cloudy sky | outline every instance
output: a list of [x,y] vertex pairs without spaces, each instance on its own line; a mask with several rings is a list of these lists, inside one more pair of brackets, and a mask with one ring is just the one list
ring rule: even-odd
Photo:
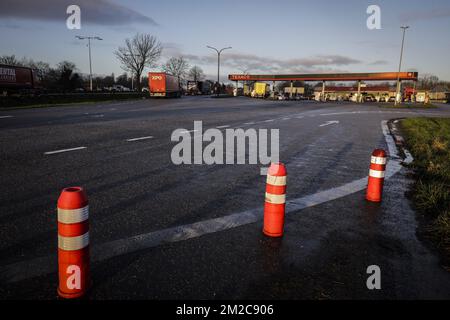
[[[220,47],[233,46],[232,50],[224,51],[222,62],[223,75],[245,71],[252,73],[367,72],[386,71],[397,71],[401,40],[400,25],[407,24],[412,27],[407,31],[403,70],[416,70],[422,73],[430,73],[450,82],[450,2],[446,0],[389,0],[385,1],[347,0],[317,0],[313,1],[293,0],[230,0],[224,1],[202,0],[130,0],[126,1],[116,0],[0,0],[0,55],[6,54],[46,61],[53,65],[62,60],[74,61],[83,73],[88,73],[88,52],[85,43],[75,39],[75,35],[97,35],[105,40],[93,43],[93,65],[95,74],[119,74],[123,72],[113,54],[114,50],[123,43],[124,39],[140,32],[154,34],[163,44],[165,49],[159,64],[163,64],[168,57],[184,55],[192,65],[200,65],[209,77],[214,78],[216,74],[216,54],[205,45]],[[68,30],[66,26],[66,7],[74,3],[81,7],[81,30]],[[369,30],[366,25],[368,5],[379,5],[381,9],[381,30]]]

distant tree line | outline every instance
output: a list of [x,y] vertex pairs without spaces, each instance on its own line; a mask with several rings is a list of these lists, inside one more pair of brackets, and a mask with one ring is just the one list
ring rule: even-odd
[[[154,68],[158,67],[163,71],[171,74],[180,78],[183,85],[187,80],[200,81],[204,79],[204,71],[198,66],[191,66],[183,56],[171,57],[161,65],[157,65],[163,50],[161,42],[155,37],[149,34],[142,34],[138,33],[132,39],[126,39],[124,45],[119,47],[114,53],[124,71],[124,73],[116,77],[113,72],[111,75],[93,75],[93,88],[97,91],[108,89],[115,85],[121,85],[130,89],[133,87],[139,91],[148,84],[148,77],[143,74],[145,68]],[[35,70],[42,85],[48,92],[69,92],[81,88],[88,88],[89,76],[81,74],[74,62],[66,61],[62,61],[52,67],[49,63],[24,57],[19,59],[14,55],[4,55],[0,57],[0,64],[28,67]]]
[[38,61],[28,58],[17,59],[14,55],[4,55],[0,57],[0,64],[28,67],[34,69],[37,73],[39,79],[43,87],[50,91],[59,92],[72,91],[77,88],[83,86],[83,78],[78,71],[74,63],[67,61],[60,61],[55,67],[51,67],[48,63],[42,61]]

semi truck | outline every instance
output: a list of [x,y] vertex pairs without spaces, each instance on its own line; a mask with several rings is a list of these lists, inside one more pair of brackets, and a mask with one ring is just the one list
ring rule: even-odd
[[36,71],[30,68],[24,67],[5,65],[0,64],[0,94],[6,95],[12,93],[29,93],[41,88],[40,87],[40,82]]
[[201,90],[201,94],[206,95],[212,94],[212,90],[213,82],[208,80],[201,82],[202,83]]
[[212,86],[210,81],[187,81],[187,89],[186,94],[189,95],[204,95],[211,94],[211,88]]
[[251,86],[247,84],[244,84],[243,91],[244,96],[250,96],[251,94]]
[[187,81],[187,89],[186,94],[189,95],[200,95],[201,93],[201,91],[202,83],[198,81]]
[[[292,87],[292,95],[296,96],[299,95],[304,95],[305,91],[305,88],[303,87]],[[286,87],[284,88],[284,92],[286,95],[290,95],[291,93],[291,87]]]
[[268,92],[268,86],[266,83],[260,82],[256,82],[254,85],[254,89],[252,93],[252,97],[261,98],[265,98]]
[[151,97],[165,97],[169,98],[176,97],[178,98],[181,97],[181,89],[180,82],[179,78],[169,74],[162,72],[148,72],[149,89],[149,93]]

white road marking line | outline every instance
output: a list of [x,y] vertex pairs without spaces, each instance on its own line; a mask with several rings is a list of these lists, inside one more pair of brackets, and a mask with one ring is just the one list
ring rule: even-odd
[[[256,208],[218,218],[206,220],[186,225],[174,227],[104,243],[92,247],[91,261],[96,262],[154,247],[164,244],[187,240],[257,222],[263,220],[263,207]],[[290,200],[286,202],[286,214],[297,214],[303,209],[325,203],[364,190],[367,185],[368,177],[364,177],[343,185],[313,194]],[[12,283],[35,277],[57,272],[54,262],[54,255],[23,261],[0,267],[0,281],[7,283]],[[391,158],[386,167],[386,180],[400,171],[402,167],[396,146],[387,126],[387,121],[383,120],[381,125]]]
[[65,149],[53,151],[43,153],[45,154],[43,155],[51,155],[61,153],[75,151],[85,149],[87,149],[87,147],[77,147],[75,148]]
[[327,121],[326,123],[319,125],[319,127],[322,127],[334,124],[339,124],[339,121],[335,120],[331,121]]
[[191,133],[192,132],[196,132],[199,130],[188,130],[180,132],[180,134]]
[[406,111],[364,111],[340,112],[330,113],[318,114],[321,116],[330,116],[339,115],[360,114],[399,114],[430,115],[434,115],[438,116],[442,115],[444,116],[448,116],[448,113],[431,112],[427,112],[421,111],[413,112],[405,110]]
[[224,126],[218,126],[215,128],[219,129],[228,128],[231,126],[227,125],[222,125]]
[[273,122],[276,120],[272,119],[267,120],[263,121],[263,122],[268,123],[269,122]]
[[244,123],[244,125],[253,125],[256,123],[254,122],[246,122],[248,123]]
[[132,142],[137,141],[151,139],[155,137],[152,136],[148,136],[144,137],[141,137],[129,139],[125,140],[128,142]]
[[284,118],[280,120],[285,121],[292,119],[290,118]]
[[0,119],[13,118],[13,116],[8,115],[6,116],[0,116]]

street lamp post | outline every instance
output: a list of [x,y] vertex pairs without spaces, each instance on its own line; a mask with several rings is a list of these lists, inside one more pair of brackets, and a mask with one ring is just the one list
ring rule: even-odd
[[[220,56],[222,52],[223,51],[228,49],[232,49],[232,47],[226,47],[219,50],[217,48],[209,46],[206,47],[216,51],[218,55],[218,69],[217,82],[219,87],[220,85]],[[219,88],[218,86],[217,95],[218,97],[219,95]]]
[[88,41],[89,55],[89,59],[90,77],[90,89],[91,93],[93,91],[92,74],[92,69],[91,50],[91,40],[103,40],[103,39],[97,36],[77,36],[75,37],[81,40],[87,39]]
[[399,104],[399,100],[401,100],[400,91],[401,91],[400,76],[401,69],[403,56],[404,43],[406,30],[411,27],[407,26],[401,26],[401,28],[403,31],[402,41],[400,58],[398,74],[397,81],[397,87],[396,94],[395,105],[397,105]]

